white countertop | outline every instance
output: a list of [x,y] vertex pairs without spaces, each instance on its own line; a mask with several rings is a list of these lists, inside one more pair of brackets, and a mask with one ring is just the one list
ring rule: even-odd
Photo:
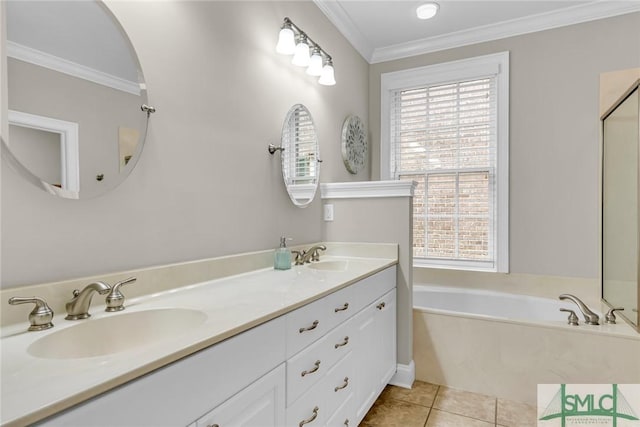
[[[86,320],[68,321],[59,313],[53,318],[54,328],[39,332],[26,332],[26,323],[2,327],[1,352],[2,393],[0,417],[2,425],[23,425],[37,421],[174,361],[295,309],[384,269],[397,263],[397,258],[367,258],[323,256],[322,262],[341,259],[350,261],[346,271],[325,271],[312,269],[307,266],[295,266],[291,270],[277,271],[269,268],[196,284],[124,301],[127,309],[118,313],[105,313],[103,305],[96,304],[102,300],[96,297],[90,311],[92,317]],[[202,311],[208,317],[202,324],[155,342],[110,355],[69,359],[45,359],[32,356],[27,350],[32,343],[44,336],[78,324],[111,316],[159,308],[184,308]]]

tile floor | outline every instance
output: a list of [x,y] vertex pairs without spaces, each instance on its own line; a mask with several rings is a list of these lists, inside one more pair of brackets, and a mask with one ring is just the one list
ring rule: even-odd
[[454,389],[423,382],[417,380],[411,390],[393,386],[387,386],[359,427],[385,426],[385,427],[531,427],[536,427],[536,408],[519,402],[515,402],[488,396]]

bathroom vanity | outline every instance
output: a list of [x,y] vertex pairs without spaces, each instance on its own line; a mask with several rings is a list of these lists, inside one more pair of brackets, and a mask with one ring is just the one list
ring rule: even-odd
[[[121,322],[116,326],[121,337],[136,336],[138,328],[146,332],[138,340],[150,339],[139,346],[132,342],[112,353],[104,349],[76,358],[73,350],[56,352],[55,347],[38,346],[38,342],[81,326],[60,320],[52,330],[38,333],[3,334],[3,395],[2,425],[21,425],[37,422],[41,425],[182,425],[192,427],[238,425],[282,426],[321,425],[357,426],[396,370],[396,258],[323,257],[320,262],[295,267],[285,272],[263,269],[130,300],[125,312],[116,314],[100,312],[93,307],[94,316],[85,322],[112,324],[113,319],[130,316],[128,324]],[[166,323],[165,317],[184,323],[182,330],[168,328],[166,337],[156,338],[148,323]]]

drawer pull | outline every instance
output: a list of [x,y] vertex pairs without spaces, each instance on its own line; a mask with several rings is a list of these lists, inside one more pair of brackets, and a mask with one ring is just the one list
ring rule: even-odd
[[344,305],[342,307],[336,308],[334,310],[335,313],[342,311],[344,311],[348,309],[349,305],[349,303],[344,303]]
[[344,380],[344,384],[340,386],[334,388],[334,392],[336,392],[347,387],[348,385],[348,381],[349,381],[348,377],[345,377]]
[[344,341],[341,343],[336,344],[335,343],[334,348],[337,349],[340,347],[347,345],[349,341],[349,337],[347,336],[345,336]]
[[315,373],[319,369],[321,362],[322,361],[318,360],[314,363],[314,368],[310,370],[301,372],[301,376],[303,377],[308,374]]
[[380,310],[381,310],[386,306],[385,302],[382,302],[375,307]]
[[219,425],[217,424],[208,424],[207,427],[219,427]]
[[345,427],[348,427],[349,425],[349,419],[345,419],[344,424]]
[[317,406],[313,409],[313,414],[309,419],[303,420],[299,423],[299,427],[301,427],[312,422],[317,418],[319,409]]
[[299,329],[299,333],[302,333],[306,331],[310,331],[314,329],[318,326],[319,322],[318,320],[315,320],[312,324],[311,326],[305,328],[301,328]]

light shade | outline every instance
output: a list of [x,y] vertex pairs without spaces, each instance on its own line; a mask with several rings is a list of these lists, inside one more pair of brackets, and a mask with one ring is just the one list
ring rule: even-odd
[[276,52],[283,54],[290,55],[294,53],[295,49],[295,40],[293,31],[289,25],[285,24],[280,31],[278,40],[276,48]]
[[416,8],[416,13],[418,18],[424,20],[432,18],[436,15],[439,9],[439,4],[433,2],[425,3]]
[[311,56],[309,66],[305,72],[309,75],[315,76],[319,76],[322,74],[323,64],[323,59],[321,54],[319,48],[315,47]]
[[332,86],[336,84],[333,65],[331,60],[328,60],[323,67],[321,75],[318,81],[319,84],[327,86]]
[[294,56],[292,60],[292,64],[295,65],[304,67],[308,66],[310,62],[309,47],[307,43],[307,38],[303,34],[300,38],[298,43],[295,48]]

